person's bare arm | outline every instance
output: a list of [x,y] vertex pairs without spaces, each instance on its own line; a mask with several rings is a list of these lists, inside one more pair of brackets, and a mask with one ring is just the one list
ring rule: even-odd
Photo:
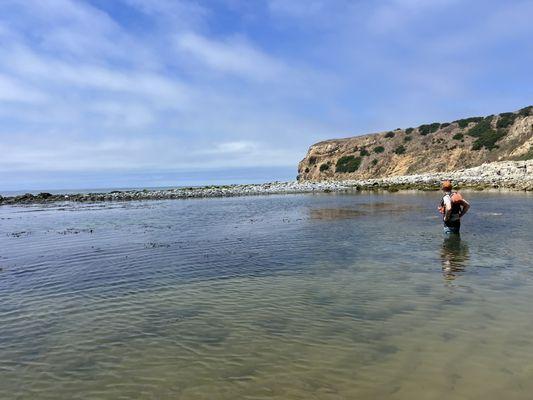
[[463,198],[463,207],[462,207],[460,216],[462,217],[463,216],[467,213],[470,208],[470,204],[465,200]]

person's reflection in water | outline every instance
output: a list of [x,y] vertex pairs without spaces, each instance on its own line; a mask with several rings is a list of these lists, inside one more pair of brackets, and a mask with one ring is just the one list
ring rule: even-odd
[[465,268],[469,258],[469,252],[467,243],[461,240],[460,234],[449,234],[444,237],[441,253],[442,269],[444,278],[447,280],[454,280]]

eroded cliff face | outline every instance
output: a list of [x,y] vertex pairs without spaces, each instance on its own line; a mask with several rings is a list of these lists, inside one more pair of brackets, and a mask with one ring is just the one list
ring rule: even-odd
[[443,172],[472,167],[493,161],[533,159],[533,105],[512,113],[505,113],[484,117],[474,117],[447,123],[434,123],[417,127],[348,138],[323,141],[311,146],[305,158],[298,165],[298,180],[341,180],[384,177],[433,172]]

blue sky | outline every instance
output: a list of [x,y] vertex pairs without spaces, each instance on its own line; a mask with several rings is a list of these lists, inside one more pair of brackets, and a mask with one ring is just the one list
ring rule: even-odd
[[219,181],[273,180],[295,178],[297,164],[312,143],[321,140],[517,109],[533,103],[533,23],[533,2],[529,0],[500,1],[420,0],[343,1],[339,0],[1,0],[0,11],[0,190],[60,188],[173,185]]

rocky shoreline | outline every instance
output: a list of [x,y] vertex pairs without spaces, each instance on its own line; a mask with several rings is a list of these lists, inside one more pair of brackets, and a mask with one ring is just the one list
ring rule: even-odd
[[461,189],[483,190],[488,189],[499,189],[521,191],[533,191],[533,160],[525,161],[508,161],[491,163],[472,168],[444,173],[432,173],[360,180],[332,181],[309,181],[275,182],[271,183],[197,187],[154,190],[140,190],[114,191],[106,193],[89,193],[55,194],[48,193],[32,194],[28,193],[23,195],[8,197],[0,197],[0,205],[34,204],[64,202],[108,202],[146,200],[180,199],[279,194],[306,193],[319,193],[357,191],[377,191],[382,190],[392,192],[403,190],[439,190],[441,180],[450,179]]

